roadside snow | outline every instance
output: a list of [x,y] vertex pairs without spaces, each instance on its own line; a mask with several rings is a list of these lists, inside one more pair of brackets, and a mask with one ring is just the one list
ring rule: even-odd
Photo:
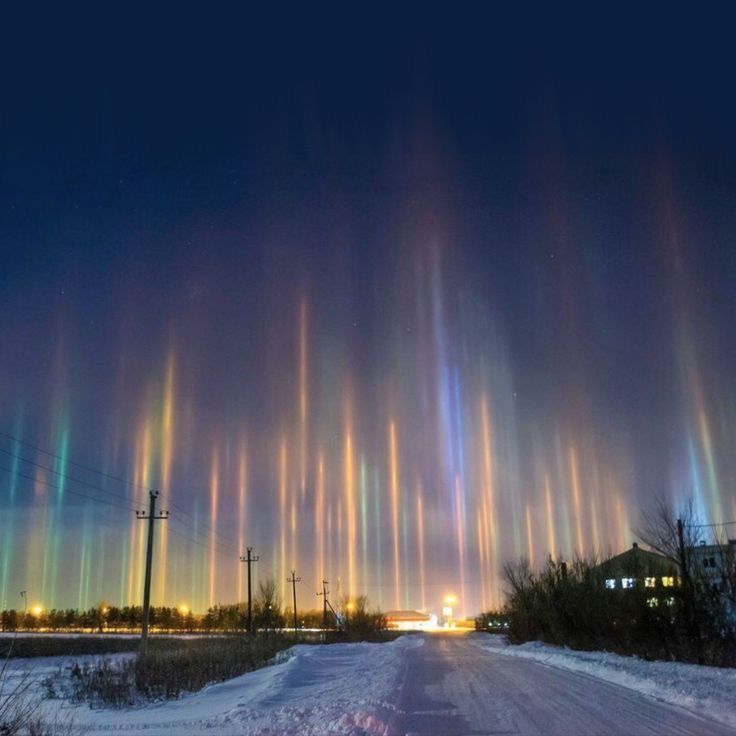
[[471,640],[476,646],[496,654],[534,660],[551,666],[587,674],[623,686],[672,705],[677,705],[736,728],[736,670],[701,666],[676,662],[652,661],[604,652],[577,651],[537,642],[530,642],[520,645],[509,645],[503,635],[481,634],[471,634]]
[[[207,688],[177,700],[120,710],[106,709],[91,710],[87,707],[62,703],[62,710],[68,713],[85,734],[120,731],[183,736],[205,732],[212,734],[335,736],[358,734],[387,735],[388,726],[377,713],[390,711],[404,670],[405,652],[424,643],[421,637],[405,636],[387,644],[368,644],[296,645],[278,657],[275,664]],[[60,658],[48,658],[34,670],[34,674],[47,673],[50,668],[58,667]],[[58,709],[60,701],[45,701],[44,708]]]

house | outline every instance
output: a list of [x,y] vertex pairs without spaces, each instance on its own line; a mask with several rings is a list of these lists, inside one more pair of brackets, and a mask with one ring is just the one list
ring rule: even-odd
[[703,541],[699,545],[689,548],[691,573],[698,580],[706,583],[714,592],[725,593],[729,590],[733,590],[736,585],[736,539],[730,539],[727,544],[707,544]]
[[385,613],[386,622],[389,629],[408,631],[435,630],[437,626],[437,616],[413,610],[394,610]]
[[642,590],[651,594],[646,601],[651,606],[657,606],[662,599],[668,605],[675,603],[671,590],[679,585],[678,566],[674,561],[658,553],[640,548],[636,542],[630,549],[606,560],[597,566],[603,578],[603,583],[608,590]]

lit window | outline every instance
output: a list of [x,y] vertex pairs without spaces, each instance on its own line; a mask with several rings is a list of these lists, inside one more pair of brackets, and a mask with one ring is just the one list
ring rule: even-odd
[[664,576],[661,578],[662,584],[665,587],[673,587],[674,585],[674,577],[670,576]]
[[648,588],[652,588],[656,587],[656,578],[654,577],[646,577],[645,580],[645,587]]
[[675,598],[673,597],[669,597],[665,599],[664,602],[667,606],[673,606],[675,603]]
[[614,579],[606,579],[605,582],[605,587],[608,589],[615,589],[616,585],[616,580]]
[[626,589],[630,589],[635,587],[635,579],[630,577],[626,577],[628,578],[622,578],[621,580],[622,588]]
[[658,598],[654,597],[651,597],[647,599],[647,606],[652,608],[658,606],[659,602]]

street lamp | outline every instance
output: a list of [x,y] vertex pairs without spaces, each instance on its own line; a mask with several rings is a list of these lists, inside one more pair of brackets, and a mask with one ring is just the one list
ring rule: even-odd
[[457,595],[453,593],[448,593],[450,594],[445,595],[444,601],[443,614],[445,622],[448,627],[452,625],[453,607],[457,604],[458,600]]

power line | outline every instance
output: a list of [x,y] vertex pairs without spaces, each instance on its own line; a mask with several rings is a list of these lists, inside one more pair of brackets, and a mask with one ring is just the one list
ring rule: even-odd
[[[200,547],[206,550],[209,550],[211,544],[211,540],[201,540],[186,534],[174,528],[170,528],[169,533],[174,535],[185,541]],[[219,554],[230,556],[232,553],[230,549],[223,548],[221,544],[215,542]],[[178,520],[175,517],[170,517],[170,521],[175,524]]]
[[[172,521],[179,523],[191,530],[195,535],[200,537],[204,540],[202,543],[211,544],[212,540],[210,536],[207,536],[206,532],[197,528],[196,526],[183,519],[175,517],[172,517]],[[215,545],[219,547],[225,552],[239,554],[239,550],[237,547],[226,542],[219,541],[215,541]]]
[[731,521],[717,523],[703,524],[686,524],[690,528],[707,528],[720,527],[732,525],[736,525],[736,520]]
[[[0,436],[18,443],[60,461],[125,485],[133,489],[141,490],[145,493],[150,491],[151,487],[106,472],[88,465],[80,463],[68,458],[64,458],[56,453],[50,451],[28,442],[6,432],[0,431]],[[43,466],[33,461],[0,448],[0,451],[29,463],[74,480],[79,483],[125,500],[129,500],[129,496],[122,496],[106,489],[101,489],[93,484]],[[194,515],[169,498],[170,493],[164,493],[159,490],[160,498],[168,501],[168,506],[195,521]],[[233,545],[238,546],[238,541],[229,535],[217,531],[205,521],[200,521],[203,527],[227,540]],[[186,491],[189,495],[193,495],[191,489]]]
[[148,492],[150,489],[140,484],[135,483],[131,481],[105,472],[98,469],[61,456],[0,430],[0,436],[28,447],[35,451],[62,461],[86,471],[98,474],[109,479]]
[[40,483],[51,488],[59,491],[65,494],[69,494],[95,502],[130,511],[136,511],[135,507],[101,499],[97,497],[88,495],[72,489],[64,488],[58,485],[52,483],[41,478],[35,478],[19,471],[15,471],[0,464],[0,471],[4,471],[35,483]]
[[102,487],[80,479],[67,473],[59,471],[31,460],[25,457],[11,452],[0,447],[0,452],[17,459],[25,463],[29,464],[58,476],[66,480],[77,483],[119,499],[126,501],[131,501],[130,497],[111,491]]
[[[105,505],[129,511],[138,511],[136,507],[130,504],[124,504],[106,500],[55,484],[42,478],[31,476],[17,470],[13,470],[0,465],[0,470],[35,483],[40,483],[54,490]],[[208,537],[203,541],[176,531],[171,528],[171,532],[190,542],[206,548],[212,543]],[[196,535],[202,535],[203,533],[184,520],[173,517],[171,521],[185,526],[192,530]],[[215,540],[215,545],[224,553],[238,552],[236,548]],[[67,480],[81,482],[67,475],[56,473],[64,476]]]

